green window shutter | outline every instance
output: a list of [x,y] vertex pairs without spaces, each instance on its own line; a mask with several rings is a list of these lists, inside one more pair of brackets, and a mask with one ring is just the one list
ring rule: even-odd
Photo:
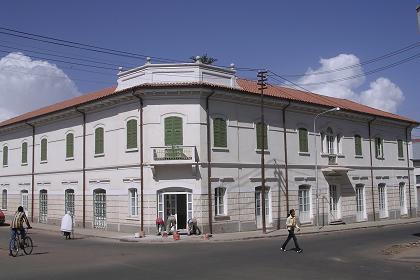
[[214,147],[227,147],[227,131],[226,122],[225,120],[220,118],[216,118],[213,122],[214,140]]
[[362,148],[361,137],[359,135],[355,135],[355,155],[362,155]]
[[398,140],[398,156],[399,158],[403,158],[404,157],[403,148],[403,142],[402,140]]
[[73,158],[74,156],[74,135],[71,133],[70,133],[66,135],[66,158]]
[[104,152],[104,129],[100,127],[95,130],[95,154],[103,154]]
[[308,131],[306,129],[302,128],[300,128],[299,131],[299,151],[302,152],[308,152]]
[[47,139],[42,139],[41,142],[41,161],[47,161]]
[[137,148],[137,121],[135,120],[129,120],[127,123],[127,141],[126,146],[127,144],[127,149],[132,149]]
[[3,166],[7,166],[8,164],[8,148],[9,147],[5,146],[3,148]]
[[21,155],[22,157],[21,162],[25,164],[26,162],[27,164],[27,149],[28,145],[25,141],[23,144],[22,142],[22,155]]
[[379,138],[375,138],[375,157],[378,158],[379,156],[379,143],[380,139]]
[[178,117],[167,117],[164,122],[165,130],[165,146],[182,145],[183,143],[183,133],[182,122],[182,118]]
[[[262,149],[262,135],[263,131],[261,123],[257,123],[257,149]],[[268,144],[267,137],[267,128],[265,124],[264,126],[264,148],[267,149],[267,142]]]

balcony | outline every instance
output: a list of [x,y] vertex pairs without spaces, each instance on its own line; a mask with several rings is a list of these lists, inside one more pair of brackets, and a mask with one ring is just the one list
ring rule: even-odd
[[171,147],[165,146],[167,147],[151,147],[152,151],[152,164],[173,164],[186,163],[188,164],[196,162],[196,146],[169,146]]

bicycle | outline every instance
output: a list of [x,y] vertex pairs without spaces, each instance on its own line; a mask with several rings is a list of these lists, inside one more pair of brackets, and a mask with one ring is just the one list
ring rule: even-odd
[[13,241],[13,243],[11,249],[12,256],[15,257],[17,256],[20,249],[24,249],[23,250],[26,255],[30,255],[32,253],[33,249],[33,243],[32,238],[28,236],[28,232],[29,228],[27,228],[26,231],[25,237],[22,239],[21,235],[20,230],[18,230],[16,236]]

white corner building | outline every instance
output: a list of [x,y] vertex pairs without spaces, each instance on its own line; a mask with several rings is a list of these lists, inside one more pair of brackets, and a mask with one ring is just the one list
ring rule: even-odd
[[[33,111],[0,123],[0,184],[1,208],[10,219],[20,204],[34,222],[57,224],[66,211],[72,211],[77,226],[111,231],[156,233],[155,220],[159,216],[165,220],[170,215],[176,215],[178,231],[186,229],[188,219],[194,216],[203,232],[232,232],[256,230],[263,226],[263,211],[267,228],[283,228],[289,209],[295,208],[302,225],[351,223],[420,216],[411,155],[411,130],[418,125],[417,121],[368,107],[348,100],[323,96],[283,87],[269,86],[264,95],[264,126],[261,125],[261,98],[257,83],[236,77],[234,67],[224,68],[199,63],[171,64],[153,64],[149,60],[144,66],[118,73],[118,86],[88,94]],[[261,153],[264,153],[264,178],[261,171]]]

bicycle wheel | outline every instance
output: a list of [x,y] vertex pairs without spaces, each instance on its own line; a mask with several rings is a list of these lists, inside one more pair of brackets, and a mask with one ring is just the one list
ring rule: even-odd
[[23,249],[26,255],[28,255],[32,253],[33,249],[33,244],[32,239],[28,236],[26,236],[23,241]]
[[15,239],[14,239],[12,244],[11,251],[13,257],[16,257],[18,253],[19,249],[19,243],[17,238]]

